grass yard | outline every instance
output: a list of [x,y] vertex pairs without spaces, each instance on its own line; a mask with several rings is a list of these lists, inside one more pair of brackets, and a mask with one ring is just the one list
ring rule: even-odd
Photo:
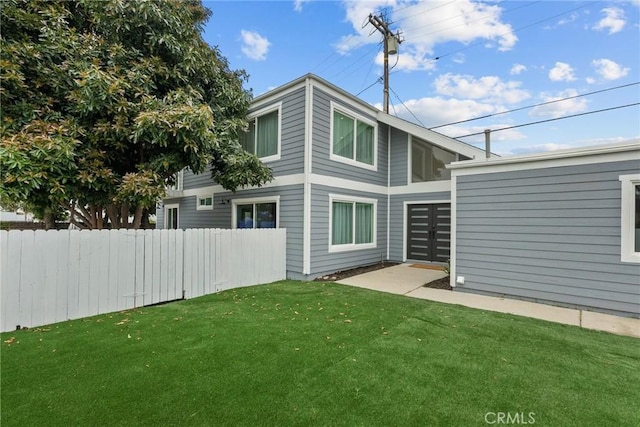
[[435,303],[329,283],[287,281],[268,285],[239,289],[192,300],[56,324],[50,326],[1,334],[1,426],[149,426],[172,425],[291,426],[329,425],[344,426],[465,426],[498,424],[498,417],[543,426],[640,426],[640,340],[509,315]]

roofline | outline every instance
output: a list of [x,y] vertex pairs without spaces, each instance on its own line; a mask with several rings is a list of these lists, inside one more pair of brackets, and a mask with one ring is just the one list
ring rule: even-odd
[[[603,145],[587,147],[574,148],[531,154],[471,161],[459,162],[454,162],[448,165],[448,168],[457,170],[462,169],[487,167],[492,166],[520,164],[538,162],[550,160],[556,160],[604,155],[608,154],[629,153],[638,152],[636,159],[640,160],[640,139],[635,139],[630,142]],[[630,157],[631,161],[634,158]]]
[[[457,152],[473,159],[480,157],[485,158],[485,150],[434,131],[424,127],[400,118],[378,110],[377,116],[377,120],[388,125],[408,133],[425,139],[438,146],[449,150],[453,149]],[[495,154],[491,153],[491,157],[499,157]]]
[[560,167],[579,166],[594,164],[635,161],[640,163],[640,145],[637,139],[632,142],[561,150],[530,155],[524,155],[502,158],[469,161],[465,162],[454,162],[445,166],[451,170],[452,179],[460,176],[495,173],[512,172]]
[[[484,150],[416,124],[400,118],[391,115],[382,111],[352,94],[320,77],[312,73],[308,73],[300,77],[271,90],[253,99],[250,103],[256,107],[291,90],[301,87],[309,80],[313,81],[317,86],[323,86],[328,89],[337,93],[370,112],[380,122],[401,130],[409,134],[425,139],[438,146],[449,150],[453,150],[468,157],[475,159],[480,156],[484,158],[485,154]],[[492,156],[498,156],[493,153]]]

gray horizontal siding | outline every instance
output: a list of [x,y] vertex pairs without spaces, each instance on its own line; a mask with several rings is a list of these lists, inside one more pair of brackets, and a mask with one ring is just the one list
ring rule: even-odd
[[[281,134],[281,159],[276,161],[271,161],[265,164],[272,169],[274,176],[281,176],[300,173],[304,172],[304,145],[305,123],[305,88],[303,87],[274,100],[271,104],[276,104],[282,101]],[[258,109],[268,108],[270,104],[261,104]]]
[[[304,217],[303,204],[303,185],[293,185],[273,188],[265,188],[240,191],[235,194],[228,194],[229,200],[238,199],[276,196],[280,196],[279,228],[287,228],[287,270],[288,278],[292,273],[301,273],[302,269],[303,227],[303,221]],[[229,210],[228,214],[229,226],[231,226],[231,204],[229,204]]]
[[313,141],[312,164],[312,173],[348,179],[353,181],[370,183],[387,186],[388,180],[387,171],[388,165],[387,140],[388,126],[378,123],[377,171],[370,170],[336,161],[330,160],[330,149],[331,109],[330,102],[332,101],[342,106],[347,110],[355,112],[376,123],[376,118],[350,105],[346,105],[315,86],[313,93],[313,118],[312,135]]
[[393,195],[390,197],[389,250],[389,260],[400,262],[405,259],[404,248],[405,239],[404,230],[404,223],[406,220],[404,217],[404,202],[422,202],[435,201],[450,200],[450,192],[439,192],[435,193],[422,193],[403,195]]
[[[386,260],[387,236],[386,228],[387,224],[387,196],[378,194],[345,190],[344,189],[325,186],[312,185],[311,194],[312,207],[311,218],[311,278],[324,273],[329,273],[354,267],[371,264]],[[329,225],[330,210],[329,201],[329,194],[348,196],[363,197],[377,200],[377,223],[376,248],[333,253],[329,253],[329,238],[330,234]]]
[[408,169],[408,139],[409,137],[407,133],[394,128],[391,129],[390,150],[390,186],[404,186],[408,184]]
[[191,170],[187,169],[183,170],[183,189],[192,189],[211,186],[215,184],[211,177],[211,171],[209,167],[202,173],[198,174],[194,174]]
[[[303,185],[293,185],[273,188],[264,188],[238,191],[234,194],[229,192],[214,194],[214,210],[197,211],[195,208],[196,204],[196,196],[164,200],[165,205],[179,203],[179,227],[183,229],[192,228],[232,228],[232,200],[239,199],[280,196],[279,228],[287,228],[287,271],[300,274],[302,270],[303,226]],[[163,228],[164,224],[162,215],[158,215],[158,228]]]
[[604,311],[640,315],[640,266],[620,262],[620,210],[621,196],[619,175],[635,173],[640,169],[640,161],[627,161],[464,176],[457,177],[456,275],[465,277],[465,283],[459,290],[478,291],[482,293],[493,293],[583,307]]
[[[305,115],[305,91],[303,87],[280,98],[275,99],[271,104],[261,105],[256,109],[267,108],[280,102],[282,103],[281,132],[281,156],[279,160],[266,163],[266,165],[272,169],[274,176],[280,176],[303,173],[304,169],[304,137]],[[195,174],[186,168],[183,177],[183,189],[192,189],[210,186],[216,184],[211,178],[211,173],[209,169],[200,174]],[[249,115],[255,110],[250,109]]]

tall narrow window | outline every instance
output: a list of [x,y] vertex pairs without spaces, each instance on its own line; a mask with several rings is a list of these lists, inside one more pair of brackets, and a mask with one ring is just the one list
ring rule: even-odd
[[178,229],[179,225],[178,219],[179,209],[179,204],[172,204],[168,205],[165,205],[165,229]]

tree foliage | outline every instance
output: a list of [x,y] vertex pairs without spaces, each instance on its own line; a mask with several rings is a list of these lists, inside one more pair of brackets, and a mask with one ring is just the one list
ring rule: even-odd
[[251,94],[242,88],[247,77],[244,71],[233,71],[217,48],[209,46],[201,37],[203,26],[211,13],[196,0],[122,0],[36,1],[4,0],[1,8],[0,63],[1,72],[2,140],[0,147],[0,204],[10,205],[21,204],[37,212],[64,207],[72,212],[71,220],[82,228],[139,227],[146,209],[152,209],[178,171],[189,167],[195,174],[211,170],[212,178],[232,192],[243,186],[263,184],[272,178],[271,171],[238,144],[238,135],[246,126],[246,116]]

